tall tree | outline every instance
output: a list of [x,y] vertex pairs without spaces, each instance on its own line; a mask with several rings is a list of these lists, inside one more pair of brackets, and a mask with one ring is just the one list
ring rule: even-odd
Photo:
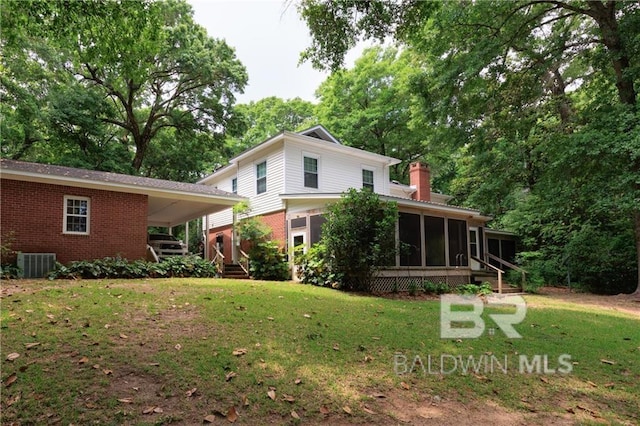
[[257,101],[238,105],[236,111],[243,120],[247,130],[240,136],[228,138],[226,144],[228,156],[233,156],[244,150],[252,147],[284,130],[293,131],[302,130],[317,124],[314,104],[299,98],[285,100],[275,97],[268,97]]
[[[132,169],[140,172],[152,141],[164,128],[207,132],[222,144],[226,129],[233,128],[235,93],[242,91],[247,81],[246,70],[236,58],[233,50],[223,41],[210,38],[202,27],[194,23],[192,8],[184,0],[144,1],[129,2],[93,1],[68,2],[61,0],[51,0],[46,2],[9,2],[3,5],[2,16],[3,26],[23,25],[23,31],[10,28],[11,39],[2,43],[27,42],[13,49],[31,61],[32,66],[42,65],[54,70],[62,64],[67,72],[85,90],[106,101],[108,109],[86,111],[86,115],[97,116],[104,125],[110,127],[109,141],[130,147]],[[54,62],[33,53],[33,46],[45,42],[62,57],[63,61]],[[75,119],[88,123],[91,117],[80,117],[83,111],[79,110],[73,115]]]
[[[446,136],[465,149],[464,155],[475,166],[479,158],[485,158],[485,165],[502,156],[505,169],[493,167],[492,175],[512,177],[510,195],[524,190],[525,197],[542,195],[544,185],[538,184],[551,177],[557,183],[569,181],[578,186],[578,194],[585,195],[601,175],[600,168],[616,163],[617,175],[609,176],[614,182],[603,186],[615,189],[615,193],[598,192],[607,200],[617,199],[615,214],[634,229],[636,265],[640,265],[640,182],[636,179],[640,172],[638,129],[637,87],[640,76],[640,52],[637,41],[640,24],[640,7],[636,2],[529,0],[511,2],[449,2],[439,3],[408,1],[394,2],[371,2],[304,0],[299,7],[314,37],[314,44],[303,55],[315,64],[334,68],[340,65],[345,51],[358,36],[381,38],[391,36],[406,43],[419,52],[425,61],[422,94],[425,101],[425,117]],[[603,160],[592,169],[597,172],[578,180],[570,173],[574,168],[558,169],[554,163],[565,157],[578,164],[582,158],[575,146],[588,135],[600,141],[613,137],[612,150],[603,152],[600,146],[589,145]],[[583,207],[578,217],[584,222],[595,219],[596,211]],[[637,271],[636,294],[640,294],[640,266]],[[600,114],[588,114],[585,98],[594,100],[587,106]],[[604,120],[610,127],[595,126],[594,120]],[[560,144],[563,148],[561,155],[552,143]],[[502,213],[513,206],[502,204]],[[620,116],[634,119],[615,121]]]
[[409,52],[399,53],[396,48],[373,47],[365,50],[352,69],[338,71],[329,76],[315,92],[319,100],[317,111],[319,120],[345,144],[380,154],[398,158],[403,161],[391,170],[391,179],[408,182],[408,169],[411,162],[419,160],[428,161],[435,170],[440,163],[426,142],[429,129],[419,125],[414,127],[415,122],[414,115],[418,111],[419,99],[415,97],[412,86],[412,78],[419,72]]

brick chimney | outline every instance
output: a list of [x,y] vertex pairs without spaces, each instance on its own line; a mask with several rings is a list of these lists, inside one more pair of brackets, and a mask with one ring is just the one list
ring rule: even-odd
[[428,165],[417,162],[410,164],[410,169],[409,173],[410,177],[410,185],[415,187],[417,191],[412,194],[412,199],[420,201],[430,201],[431,188],[430,183],[430,170]]

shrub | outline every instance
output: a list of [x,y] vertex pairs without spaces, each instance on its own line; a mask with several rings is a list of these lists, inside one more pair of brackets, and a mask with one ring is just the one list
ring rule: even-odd
[[0,249],[0,278],[5,279],[18,278],[20,271],[16,264],[17,256],[17,252],[12,249],[13,244],[15,241],[15,233],[12,231],[1,236]]
[[480,285],[472,284],[468,284],[458,287],[457,292],[464,295],[488,295],[493,293],[492,287],[490,283],[485,282]]
[[446,283],[436,282],[425,280],[423,283],[423,289],[425,293],[438,295],[445,294],[449,292],[449,287]]
[[326,220],[322,229],[322,241],[326,246],[328,257],[332,264],[331,269],[341,276],[341,287],[348,290],[369,291],[372,279],[380,268],[394,263],[396,253],[395,234],[396,223],[398,214],[396,204],[381,201],[378,195],[367,189],[361,191],[351,189],[342,195],[341,199],[327,208]]
[[253,278],[261,280],[273,280],[282,281],[290,279],[290,273],[288,264],[285,253],[281,250],[277,243],[273,241],[263,241],[255,244],[249,252],[250,262],[250,273]]
[[82,278],[89,279],[112,278],[148,278],[191,277],[212,277],[216,275],[216,268],[206,260],[194,255],[169,257],[160,263],[148,262],[143,260],[129,261],[120,257],[108,257],[91,261],[78,261],[72,262],[67,266],[57,263],[55,269],[49,273],[48,279],[73,279]]
[[317,243],[310,248],[307,253],[303,253],[300,249],[294,252],[294,262],[298,270],[298,276],[302,283],[328,287],[333,287],[338,280],[337,275],[333,272],[331,263],[327,256],[326,246],[321,243]]

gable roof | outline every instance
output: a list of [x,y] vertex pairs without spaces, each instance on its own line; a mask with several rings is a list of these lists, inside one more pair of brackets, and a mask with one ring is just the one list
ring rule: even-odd
[[389,165],[394,165],[401,162],[395,158],[348,146],[342,144],[321,125],[318,125],[303,131],[297,132],[283,131],[253,147],[247,149],[231,159],[227,165],[215,171],[211,174],[198,181],[199,184],[205,184],[215,178],[229,171],[229,169],[239,162],[273,146],[283,141],[287,138],[318,146],[322,149],[337,151],[352,156],[385,163]]
[[0,178],[8,179],[102,190],[147,195],[149,204],[148,213],[149,226],[173,226],[232,206],[245,198],[209,186],[129,175],[60,166],[3,159],[0,159]]

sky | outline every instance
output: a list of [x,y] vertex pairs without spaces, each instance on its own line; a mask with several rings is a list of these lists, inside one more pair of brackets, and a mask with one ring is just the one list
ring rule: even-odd
[[[316,70],[308,63],[298,64],[300,53],[312,43],[306,24],[299,17],[295,4],[288,5],[284,0],[188,0],[194,10],[194,20],[206,29],[209,36],[226,40],[227,44],[235,49],[237,57],[247,69],[249,81],[243,94],[237,96],[237,103],[246,103],[259,100],[270,96],[276,96],[285,100],[299,97],[308,101],[316,102],[314,92],[323,81],[328,77],[329,73]],[[349,68],[362,51],[364,45],[359,45],[348,54],[345,62]]]

